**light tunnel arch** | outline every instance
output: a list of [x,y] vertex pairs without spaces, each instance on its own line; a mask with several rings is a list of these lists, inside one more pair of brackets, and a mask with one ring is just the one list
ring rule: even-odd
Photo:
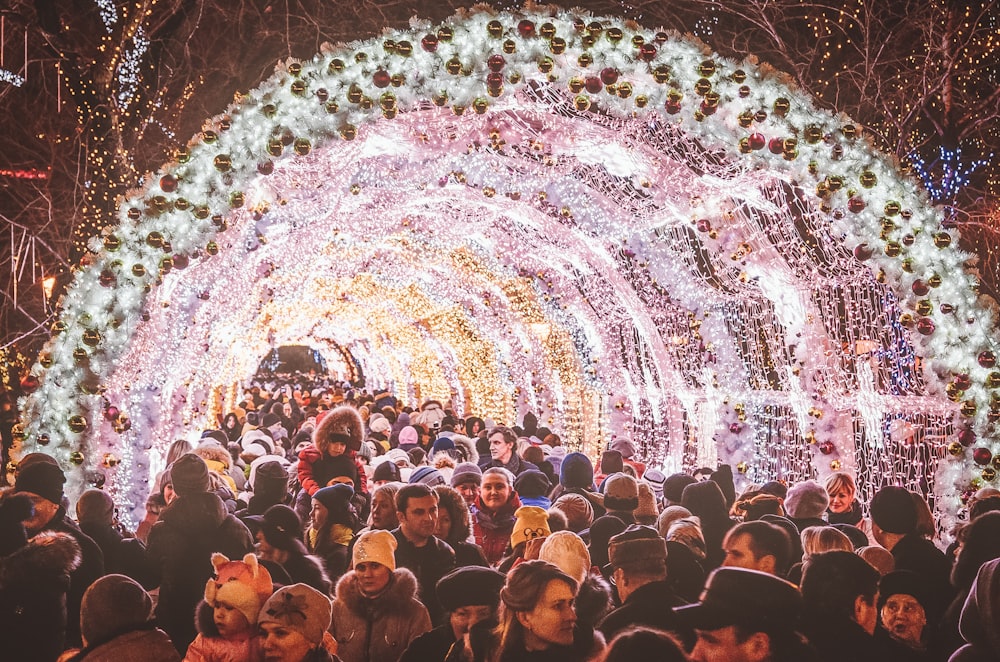
[[[477,11],[324,52],[307,62],[290,62],[218,118],[141,190],[130,194],[63,300],[63,314],[36,368],[42,387],[26,400],[18,454],[44,449],[72,468],[71,490],[79,491],[101,471],[118,501],[141,505],[147,476],[177,426],[207,424],[210,384],[240,375],[275,342],[320,337],[349,346],[398,387],[427,382],[429,395],[470,373],[470,352],[490,367],[491,401],[468,403],[507,417],[553,399],[571,440],[594,454],[612,433],[634,435],[648,458],[674,468],[721,459],[741,464],[750,480],[773,472],[794,479],[842,466],[891,475],[906,439],[935,475],[939,509],[955,517],[961,492],[994,475],[995,337],[992,309],[977,296],[975,275],[915,183],[866,143],[850,120],[817,110],[808,98],[762,67],[723,60],[700,44],[612,19],[539,8],[520,15]],[[128,412],[131,428],[103,418],[109,404]],[[280,245],[290,252],[267,275],[267,256]],[[557,393],[532,393],[531,373]],[[331,309],[311,320],[301,313],[321,304]],[[473,339],[474,350],[457,351],[456,338]],[[298,286],[299,305],[278,303]],[[917,475],[891,477],[914,487]],[[442,212],[456,219],[441,228]]]

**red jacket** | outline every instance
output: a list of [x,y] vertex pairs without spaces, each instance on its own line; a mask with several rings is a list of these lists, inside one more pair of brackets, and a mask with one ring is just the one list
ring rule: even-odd
[[[325,455],[311,444],[300,450],[297,472],[299,483],[310,496],[323,487],[326,487],[326,481],[322,478],[323,471],[315,471],[314,465],[322,465],[331,458]],[[367,477],[363,466],[354,451],[348,450],[343,454],[354,461],[357,471],[357,478],[354,486],[356,494],[362,492],[367,493]],[[318,484],[321,480],[324,484]]]
[[516,492],[512,492],[510,499],[493,514],[482,505],[481,497],[477,497],[473,519],[473,526],[475,541],[480,547],[491,566],[496,566],[503,558],[510,543],[510,539],[516,520],[514,516],[515,511],[522,505]]

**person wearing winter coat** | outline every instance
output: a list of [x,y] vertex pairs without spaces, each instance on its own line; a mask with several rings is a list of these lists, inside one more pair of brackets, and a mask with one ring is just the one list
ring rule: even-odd
[[85,593],[81,613],[81,631],[85,646],[82,650],[70,652],[61,659],[67,662],[180,662],[181,657],[165,632],[155,627],[152,599],[142,586],[130,578],[119,574],[109,574],[96,581]]
[[364,424],[357,410],[349,406],[340,406],[330,411],[318,421],[312,437],[313,443],[299,452],[298,477],[303,490],[311,496],[318,490],[329,485],[335,478],[350,477],[356,494],[368,492],[366,474],[357,454],[364,440]]
[[480,458],[479,465],[484,471],[490,468],[499,467],[507,469],[515,476],[529,469],[539,469],[536,465],[522,459],[517,453],[517,434],[511,429],[500,425],[490,430],[488,435],[490,450],[490,456]]
[[495,623],[499,602],[499,594],[506,577],[498,571],[486,567],[470,566],[457,568],[439,581],[436,588],[437,599],[448,614],[447,622],[416,638],[401,657],[399,662],[440,662],[458,657],[457,651],[465,648],[464,638],[476,624],[487,622]]
[[59,532],[45,532],[29,540],[24,524],[36,514],[31,497],[6,490],[0,493],[0,641],[3,659],[49,662],[57,659],[64,648],[67,622],[66,596],[71,582],[71,574],[81,563],[80,547],[71,535]]
[[264,660],[257,625],[257,619],[263,605],[272,594],[272,579],[267,569],[260,565],[255,555],[247,553],[242,560],[231,561],[222,554],[212,554],[212,562],[215,572],[206,584],[204,601],[199,604],[196,611],[199,634],[188,648],[184,662],[227,662],[234,660],[253,662]]
[[349,550],[351,542],[362,526],[351,500],[354,494],[352,486],[344,484],[337,484],[317,491],[313,496],[310,524],[305,535],[305,541],[310,552],[321,559],[330,581],[334,583],[348,570],[350,558]]
[[434,535],[446,543],[454,550],[456,559],[456,566],[489,566],[481,549],[475,543],[470,542],[471,534],[471,522],[469,509],[460,493],[447,485],[440,485],[433,487],[439,498],[438,520]]
[[494,567],[502,560],[509,545],[511,535],[516,519],[514,514],[521,506],[520,500],[513,488],[513,476],[503,468],[495,467],[484,470],[480,492],[476,502],[473,520],[473,530],[476,544],[481,548],[489,564]]
[[265,660],[273,662],[335,662],[338,645],[328,631],[331,624],[331,601],[327,596],[305,584],[295,584],[277,589],[260,610],[257,622],[260,632]]
[[278,566],[284,571],[293,583],[304,583],[327,595],[330,593],[331,583],[324,569],[321,559],[309,554],[303,540],[302,523],[295,511],[287,505],[279,504],[268,509],[263,516],[252,516],[247,518],[257,541],[257,554],[263,560]]
[[194,615],[195,607],[202,598],[205,584],[213,572],[211,556],[214,551],[231,558],[240,558],[253,550],[253,538],[245,525],[227,511],[221,497],[208,491],[211,483],[207,464],[195,454],[181,456],[170,468],[170,475],[176,496],[164,510],[150,532],[147,553],[160,591],[156,611],[157,624],[169,635],[178,651],[183,654],[196,635]]
[[101,489],[87,489],[81,496],[76,503],[77,518],[81,530],[95,541],[102,550],[105,563],[105,571],[109,574],[122,574],[132,578],[145,587],[152,585],[151,574],[144,544],[135,537],[126,537],[116,525],[114,504],[110,496]]
[[417,598],[417,582],[412,572],[404,568],[397,568],[395,559],[396,538],[388,531],[378,530],[363,534],[356,543],[353,552],[353,570],[345,574],[337,584],[330,630],[338,644],[338,656],[345,662],[396,662],[415,638],[431,629],[430,617],[426,608]]
[[62,504],[65,476],[62,470],[50,456],[37,456],[27,467],[20,467],[16,477],[14,492],[27,493],[34,505],[34,515],[23,523],[29,536],[36,536],[42,532],[56,532],[65,533],[73,537],[79,546],[81,561],[70,574],[70,586],[66,596],[66,645],[79,646],[82,642],[80,635],[80,607],[84,592],[92,583],[105,574],[103,553],[97,543],[83,532],[68,516]]
[[1000,559],[995,559],[982,565],[974,581],[961,613],[959,624],[960,633],[967,643],[950,656],[949,662],[985,662],[1000,659],[1000,610],[997,609],[1000,598]]

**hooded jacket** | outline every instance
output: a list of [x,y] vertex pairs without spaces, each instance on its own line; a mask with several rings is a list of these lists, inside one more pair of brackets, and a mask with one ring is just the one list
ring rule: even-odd
[[963,608],[959,623],[959,631],[967,643],[956,651],[950,658],[949,662],[983,662],[1000,659],[1000,614],[996,600],[1000,593],[1000,558],[986,563],[981,567]]
[[156,614],[157,625],[169,635],[178,651],[183,653],[196,635],[194,617],[195,607],[202,599],[206,582],[213,574],[211,554],[218,551],[230,558],[241,558],[253,549],[253,538],[245,525],[228,512],[222,500],[214,492],[179,496],[164,509],[149,535],[147,553],[160,588]]
[[396,662],[415,638],[432,628],[427,608],[417,598],[417,581],[413,574],[405,568],[397,568],[392,574],[389,585],[377,598],[368,598],[362,595],[355,572],[351,571],[344,575],[337,584],[332,610],[332,624],[330,630],[338,644],[338,656],[345,662]]
[[69,534],[48,532],[37,535],[25,545],[8,555],[0,557],[0,639],[3,658],[13,660],[55,660],[64,649],[67,622],[66,595],[70,585],[70,574],[80,566],[82,559],[79,544]]

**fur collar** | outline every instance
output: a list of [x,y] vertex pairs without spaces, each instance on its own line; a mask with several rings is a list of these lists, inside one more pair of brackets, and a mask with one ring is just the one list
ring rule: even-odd
[[27,545],[0,560],[0,588],[28,581],[33,581],[41,574],[48,576],[64,574],[68,575],[82,563],[81,549],[77,541],[69,534],[58,532],[42,532],[30,540]]
[[460,434],[456,434],[451,438],[456,447],[461,447],[461,450],[466,459],[464,461],[478,464],[480,455],[476,449],[474,441],[468,437]]
[[411,607],[409,603],[416,598],[418,584],[416,578],[410,570],[405,568],[397,568],[393,573],[389,586],[379,597],[372,602],[363,597],[358,586],[356,575],[353,570],[344,575],[337,583],[335,595],[337,601],[343,601],[348,610],[356,614],[366,614],[366,607],[364,603],[373,603],[376,609],[383,614],[397,613],[408,613]]

